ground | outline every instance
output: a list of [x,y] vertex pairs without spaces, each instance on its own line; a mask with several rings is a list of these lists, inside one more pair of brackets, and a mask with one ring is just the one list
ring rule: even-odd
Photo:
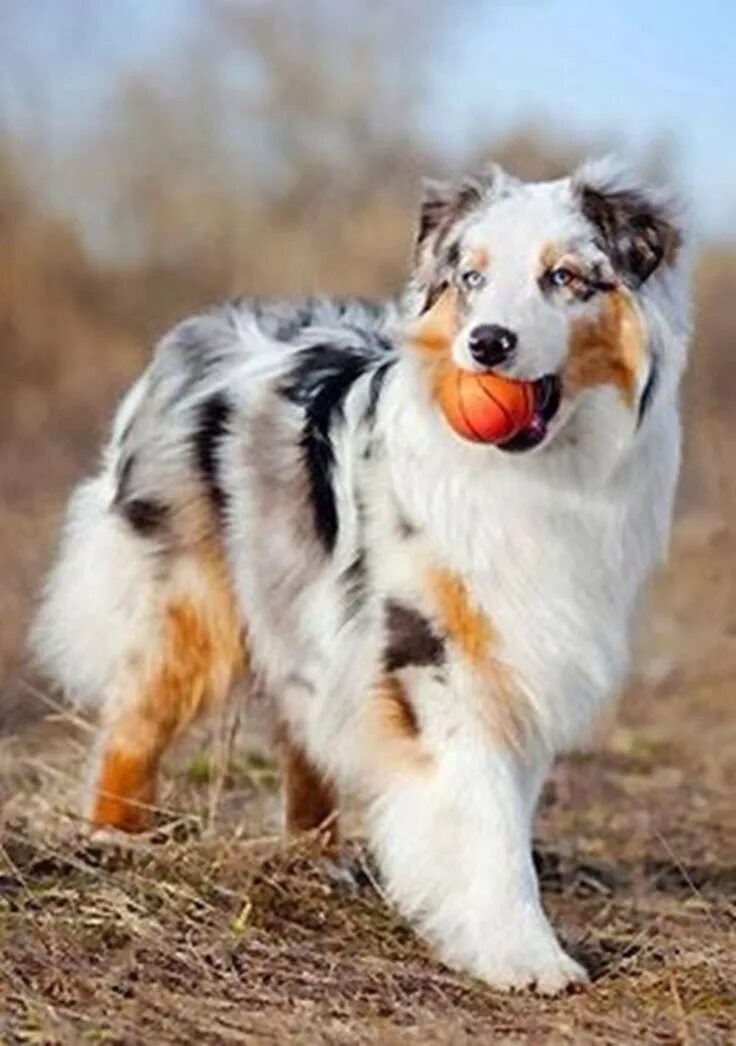
[[255,747],[249,721],[211,725],[176,755],[166,769],[159,832],[129,845],[90,842],[83,833],[74,809],[90,727],[53,704],[48,692],[26,686],[23,703],[45,708],[47,714],[7,735],[0,751],[0,1042],[55,1043],[535,1043],[736,1043],[736,718],[733,713],[736,672],[736,587],[725,566],[733,560],[733,539],[706,515],[680,524],[671,568],[658,587],[635,678],[618,718],[596,750],[561,762],[545,795],[536,831],[545,905],[566,944],[592,970],[593,985],[559,999],[505,996],[441,967],[388,907],[358,833],[351,839],[352,883],[318,853],[314,839],[288,845],[278,842],[277,774],[267,754]]

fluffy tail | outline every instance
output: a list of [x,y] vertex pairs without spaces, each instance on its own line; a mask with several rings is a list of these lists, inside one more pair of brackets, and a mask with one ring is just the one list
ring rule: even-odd
[[109,470],[79,486],[70,499],[57,558],[46,582],[41,605],[31,632],[30,645],[40,667],[60,685],[67,699],[80,706],[100,706],[130,659],[150,635],[159,599],[158,584],[151,549],[130,527],[125,517],[114,511],[115,485]]

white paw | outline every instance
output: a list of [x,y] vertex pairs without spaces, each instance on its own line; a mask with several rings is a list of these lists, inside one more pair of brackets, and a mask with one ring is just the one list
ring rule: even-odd
[[559,956],[552,963],[544,965],[537,973],[534,980],[534,988],[539,994],[548,995],[558,995],[574,984],[585,984],[589,982],[589,976],[584,967],[560,949]]
[[586,970],[556,944],[541,951],[518,949],[506,950],[481,964],[475,972],[483,980],[495,989],[505,991],[519,991],[531,989],[542,995],[558,995],[573,985],[587,983],[589,979]]

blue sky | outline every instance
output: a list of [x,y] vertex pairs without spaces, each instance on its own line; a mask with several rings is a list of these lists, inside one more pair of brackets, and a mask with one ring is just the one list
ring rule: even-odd
[[442,103],[444,135],[458,147],[465,145],[473,125],[486,124],[491,131],[505,132],[523,120],[534,120],[541,126],[612,144],[636,158],[653,139],[671,138],[678,174],[694,201],[696,214],[709,233],[736,232],[736,3],[731,0],[619,0],[602,4],[584,0],[504,0],[479,4],[481,13],[457,4],[447,53],[442,57],[434,91]]
[[[443,0],[443,32],[437,34],[423,119],[426,133],[457,156],[482,136],[502,135],[523,122],[610,147],[636,158],[654,139],[670,143],[676,175],[692,199],[695,218],[705,235],[736,235],[736,0],[610,0],[606,3],[569,0]],[[71,22],[65,0],[28,0],[14,20],[36,69],[40,62],[56,80],[59,90],[46,92],[49,124],[62,139],[70,119],[82,120],[104,98],[120,69],[146,63],[175,43],[188,25],[191,8],[189,0],[87,0],[82,21]],[[0,92],[14,74],[6,68],[0,75]]]

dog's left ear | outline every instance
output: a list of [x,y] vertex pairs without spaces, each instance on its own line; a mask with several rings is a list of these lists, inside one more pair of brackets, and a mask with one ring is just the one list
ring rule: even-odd
[[682,230],[678,205],[664,194],[640,184],[627,172],[609,160],[586,163],[572,177],[572,187],[583,214],[596,228],[602,247],[608,255],[614,268],[628,286],[637,289],[662,265],[673,265],[682,243]]

